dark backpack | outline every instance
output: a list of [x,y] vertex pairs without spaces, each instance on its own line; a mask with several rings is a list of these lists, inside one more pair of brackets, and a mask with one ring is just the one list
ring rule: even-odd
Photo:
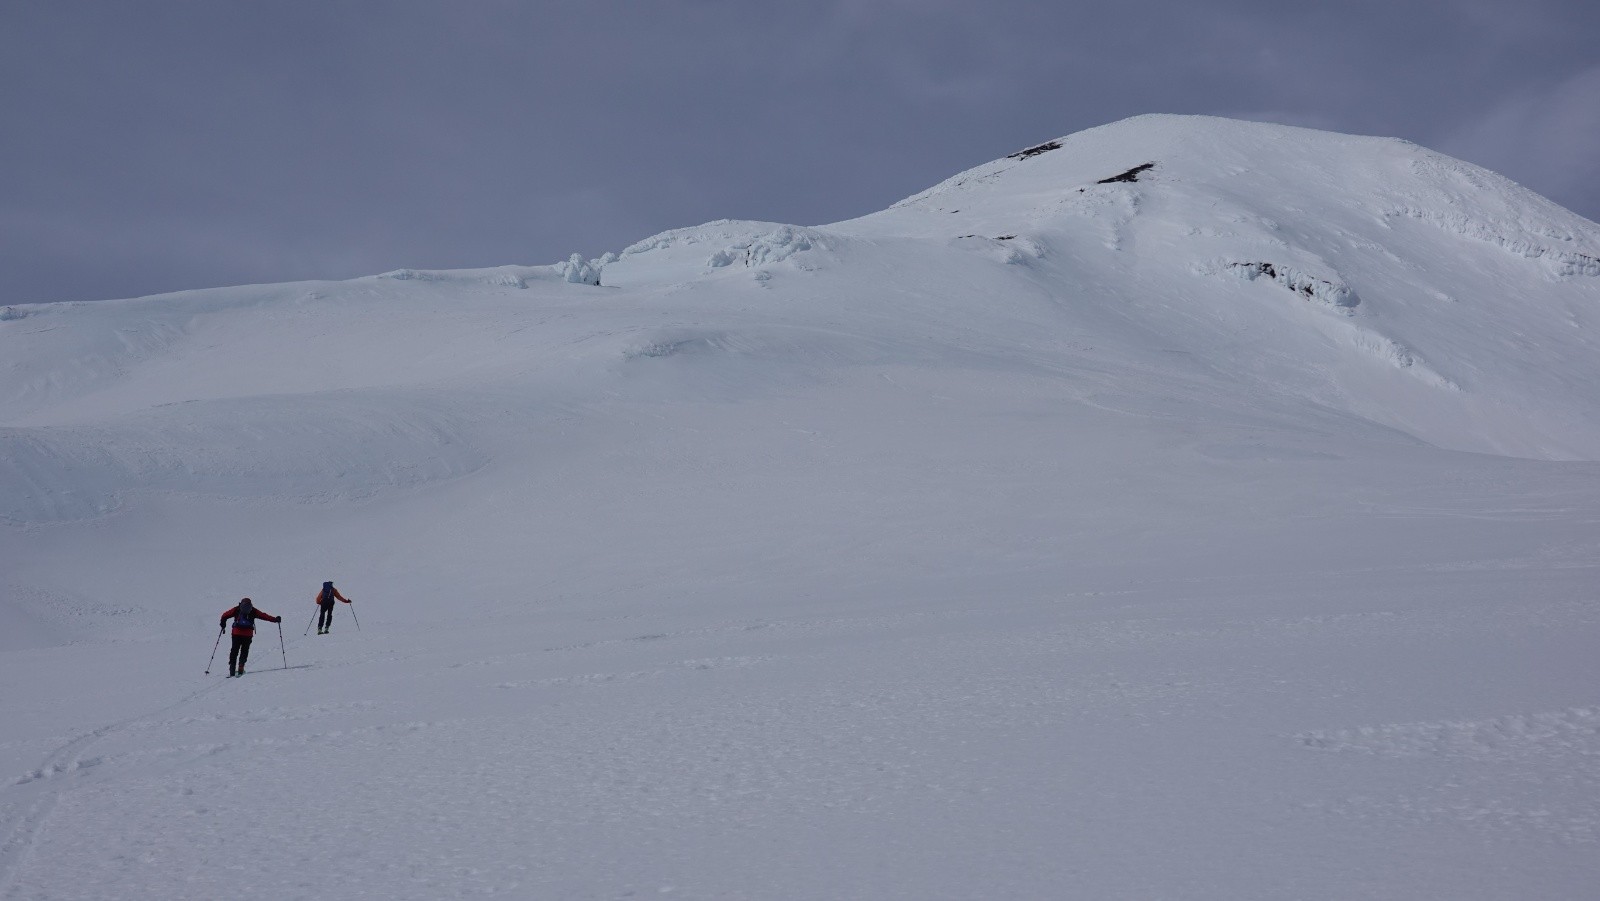
[[247,600],[242,600],[237,608],[234,620],[234,624],[236,628],[253,629],[253,621],[256,615],[252,603]]
[[323,585],[319,599],[319,603],[323,605],[331,605],[335,602],[334,593],[334,587],[332,581],[326,581]]

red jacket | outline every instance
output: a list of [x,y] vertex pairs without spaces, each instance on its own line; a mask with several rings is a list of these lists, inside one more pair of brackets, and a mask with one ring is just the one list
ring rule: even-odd
[[[236,606],[224,612],[219,621],[219,626],[224,625],[231,616],[235,619],[235,623],[231,635],[248,637],[253,636],[253,626],[241,626],[237,619],[238,607]],[[281,618],[265,612],[259,608],[255,608],[253,617],[275,623],[281,622]]]

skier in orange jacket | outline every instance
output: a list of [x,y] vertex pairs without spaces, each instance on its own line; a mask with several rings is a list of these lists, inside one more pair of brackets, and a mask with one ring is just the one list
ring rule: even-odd
[[331,581],[326,581],[313,600],[321,607],[318,619],[318,634],[327,634],[330,630],[336,600],[346,603],[352,603],[336,589]]

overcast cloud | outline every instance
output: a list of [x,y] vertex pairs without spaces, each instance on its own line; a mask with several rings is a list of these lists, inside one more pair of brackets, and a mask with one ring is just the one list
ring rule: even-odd
[[1295,4],[1257,0],[1095,3],[951,2],[586,2],[291,0],[269,3],[65,0],[0,6],[0,303],[107,298],[225,284],[358,276],[403,267],[435,268],[553,262],[575,251],[594,257],[661,230],[728,216],[817,225],[874,211],[971,166],[1042,140],[1145,112],[1207,113],[1404,138],[1494,169],[1594,220],[1600,216],[1600,4],[1591,0],[1437,0]]

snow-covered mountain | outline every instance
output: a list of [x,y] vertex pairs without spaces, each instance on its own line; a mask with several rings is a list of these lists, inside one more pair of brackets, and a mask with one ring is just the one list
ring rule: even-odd
[[[1595,590],[1600,533],[1600,227],[1492,173],[1405,142],[1199,117],[1144,116],[1019,150],[870,216],[818,227],[727,220],[668,232],[592,260],[198,291],[119,301],[11,306],[0,318],[0,736],[2,897],[455,897],[611,897],[673,889],[682,897],[1579,897],[1596,874],[1600,738]],[[246,681],[200,674],[213,617],[246,594],[287,625],[257,642]],[[354,597],[364,631],[301,637],[316,588],[330,577]]]

